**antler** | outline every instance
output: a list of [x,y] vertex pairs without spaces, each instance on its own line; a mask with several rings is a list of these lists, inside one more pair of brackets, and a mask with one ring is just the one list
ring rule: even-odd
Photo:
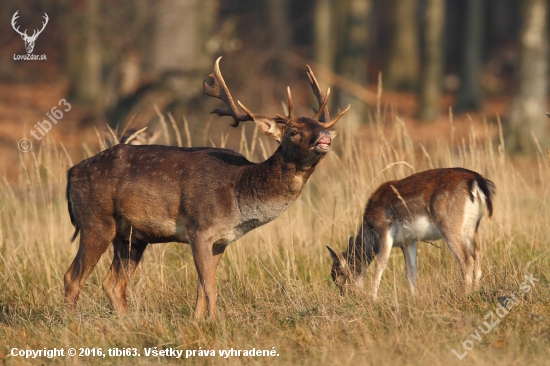
[[49,18],[47,14],[45,13],[46,14],[42,17],[45,18],[45,22],[42,22],[43,25],[41,30],[40,31],[34,30],[33,35],[29,38],[37,38],[39,34],[43,31],[48,23]]
[[12,18],[11,24],[13,29],[19,34],[22,36],[28,37],[27,33],[26,35],[26,29],[25,32],[23,33],[19,31],[19,27],[18,25],[16,29],[16,21],[19,16],[18,13],[18,9],[14,14]]
[[[240,122],[251,121],[253,120],[254,113],[247,109],[242,103],[238,101],[239,106],[247,113],[243,114],[239,113],[237,108],[223,78],[219,67],[219,63],[222,57],[220,57],[216,60],[213,72],[204,79],[203,88],[204,93],[208,95],[224,101],[229,109],[225,109],[218,107],[214,109],[211,113],[215,113],[219,116],[232,116],[235,122],[230,125],[237,128]],[[272,119],[279,123],[287,123],[293,116],[293,106],[289,87],[287,87],[289,116],[285,117],[278,114],[274,117]],[[214,80],[213,85],[210,85],[207,80],[208,77]]]
[[[254,114],[238,101],[239,106],[247,113],[242,114],[238,110],[224,80],[219,67],[219,63],[222,57],[220,57],[216,60],[213,72],[204,79],[203,84],[203,90],[205,94],[221,100],[227,105],[228,109],[217,107],[210,113],[215,113],[219,116],[229,116],[233,117],[234,122],[230,125],[237,128],[240,122],[251,121],[254,119]],[[330,87],[327,91],[326,95],[323,94],[315,77],[310,67],[306,65],[308,79],[319,104],[319,110],[312,108],[315,112],[314,119],[324,124],[327,129],[333,126],[350,108],[349,104],[335,119],[331,120],[327,105],[330,92]],[[287,87],[288,101],[288,116],[284,116],[277,114],[272,119],[279,123],[283,123],[287,124],[293,117],[293,105],[290,87]],[[212,86],[208,81],[208,77],[213,80]]]
[[214,109],[211,113],[215,113],[219,116],[232,116],[235,122],[230,126],[238,127],[239,123],[253,120],[252,116],[248,114],[240,114],[226,85],[219,68],[219,62],[222,57],[220,57],[216,60],[213,72],[207,76],[214,80],[214,84],[212,86],[208,84],[206,76],[203,83],[203,91],[208,95],[219,99],[225,102],[229,109],[225,109],[218,107]]
[[[312,70],[309,65],[306,65],[307,72],[307,76],[310,84],[319,104],[319,110],[313,107],[311,108],[314,110],[316,118],[319,122],[323,122],[330,121],[330,116],[329,111],[327,106],[326,108],[326,101],[328,101],[328,96],[330,93],[330,89],[327,90],[327,98],[325,98],[316,79]],[[318,111],[323,111],[322,116]],[[322,107],[324,103],[324,108]]]
[[277,122],[283,123],[287,124],[294,116],[293,115],[293,105],[291,93],[290,88],[291,87],[287,86],[288,104],[288,116],[283,116],[279,114],[276,114],[277,118],[278,118]]
[[308,79],[310,84],[319,104],[319,108],[318,110],[314,107],[312,107],[315,113],[313,118],[324,124],[325,128],[327,129],[331,127],[350,109],[350,104],[346,109],[341,112],[332,120],[330,118],[330,114],[327,105],[328,100],[330,93],[330,88],[328,88],[326,96],[324,96],[316,79],[312,70],[309,65],[306,65]]

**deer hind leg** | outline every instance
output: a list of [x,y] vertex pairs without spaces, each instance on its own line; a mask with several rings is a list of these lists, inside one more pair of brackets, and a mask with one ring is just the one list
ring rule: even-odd
[[201,247],[200,242],[192,243],[192,248],[195,265],[198,273],[198,277],[197,296],[195,310],[195,318],[200,320],[205,314],[207,308],[210,318],[215,319],[216,315],[217,286],[216,283],[215,273],[227,245],[205,245]]
[[374,280],[373,291],[373,299],[376,300],[379,286],[383,272],[387,265],[393,243],[393,238],[389,230],[386,233],[380,236],[379,250],[376,256],[375,276]]
[[65,298],[65,305],[70,309],[75,309],[82,288],[85,281],[113,239],[115,231],[115,225],[114,221],[83,228],[80,235],[80,242],[78,251],[70,267],[64,276]]
[[444,237],[451,251],[459,263],[461,270],[464,283],[464,287],[465,293],[469,293],[471,291],[473,283],[475,262],[474,256],[472,254],[468,244],[470,244],[468,240],[462,237],[458,236],[452,236],[448,237]]
[[473,254],[474,262],[474,284],[473,282],[474,289],[478,289],[482,273],[481,266],[481,249],[477,243],[475,239],[474,238],[471,242],[471,243],[473,247],[474,255]]
[[405,258],[406,268],[406,277],[409,283],[410,289],[412,296],[416,296],[415,284],[417,277],[417,243],[418,242],[414,241],[409,244],[403,246],[403,253]]
[[148,243],[136,240],[132,242],[131,247],[126,239],[125,241],[118,238],[113,242],[114,250],[114,255],[112,263],[108,273],[103,283],[103,287],[114,309],[119,313],[127,312],[128,308],[126,296],[126,290],[128,282],[134,273],[148,244]]

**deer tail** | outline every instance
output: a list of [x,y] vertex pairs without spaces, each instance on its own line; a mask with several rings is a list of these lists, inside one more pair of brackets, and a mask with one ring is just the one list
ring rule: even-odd
[[67,174],[67,181],[66,196],[68,204],[68,209],[72,225],[75,227],[75,231],[73,235],[70,240],[71,244],[75,240],[79,233],[80,229],[75,217],[74,208],[71,198],[70,194],[71,188],[71,170],[69,170]]
[[479,176],[476,182],[480,190],[484,196],[484,203],[486,207],[488,212],[488,216],[491,217],[493,212],[493,198],[496,193],[496,186],[492,181],[482,177],[483,176]]

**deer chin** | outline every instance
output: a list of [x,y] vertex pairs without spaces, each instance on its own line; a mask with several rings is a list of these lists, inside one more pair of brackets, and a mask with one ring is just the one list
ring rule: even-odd
[[330,149],[331,143],[331,138],[327,136],[322,136],[317,142],[314,147],[314,151],[319,154],[323,154],[327,153]]

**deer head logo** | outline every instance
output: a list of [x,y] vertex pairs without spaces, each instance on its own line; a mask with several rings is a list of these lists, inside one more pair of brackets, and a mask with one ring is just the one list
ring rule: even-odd
[[35,42],[38,36],[43,31],[47,24],[49,19],[46,13],[43,17],[46,21],[42,23],[42,29],[38,31],[34,29],[32,36],[28,36],[26,32],[27,30],[23,32],[19,31],[19,25],[16,29],[16,20],[19,16],[17,10],[16,13],[13,15],[11,23],[13,28],[16,32],[20,34],[25,43],[25,47],[28,54],[32,53],[34,48]]

